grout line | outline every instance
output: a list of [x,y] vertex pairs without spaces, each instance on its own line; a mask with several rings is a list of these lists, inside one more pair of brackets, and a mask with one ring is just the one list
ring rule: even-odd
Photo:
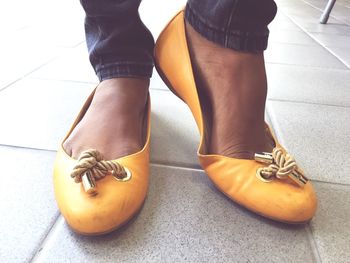
[[97,85],[98,83],[98,81],[94,82],[86,81],[70,80],[64,79],[48,78],[42,77],[34,77],[36,76],[30,77],[30,76],[26,78],[30,80],[40,80],[47,81],[64,82],[80,84],[86,84]]
[[[54,61],[60,57],[64,56],[67,54],[62,55],[61,52],[59,52],[45,62],[39,66],[36,67],[18,78],[5,86],[2,88],[0,88],[0,92],[8,88],[12,85],[21,80],[25,78],[31,79],[35,79],[35,77],[30,77],[30,75],[38,70]],[[82,41],[74,46],[75,47],[59,47],[57,48],[66,49],[72,49],[76,48],[84,43],[86,41]]]
[[45,255],[45,248],[50,246],[50,243],[53,238],[57,235],[60,228],[64,223],[64,220],[60,213],[56,220],[53,224],[52,226],[43,240],[38,247],[38,249],[34,255],[29,262],[45,262],[42,260],[39,259]]
[[57,47],[68,48],[73,48],[71,49],[76,48],[87,41],[83,40],[78,43],[72,46],[59,46]]
[[[320,66],[308,65],[296,64],[290,63],[272,62],[267,61],[264,63],[268,64],[277,65],[289,66],[293,66],[309,68],[316,69],[331,70],[348,71],[349,71],[349,69],[345,64],[345,67],[343,68],[326,67]],[[317,44],[324,48],[324,46],[321,46],[319,42],[317,42]],[[325,50],[329,53],[328,49]],[[331,55],[335,56],[334,55],[333,52]],[[340,62],[343,64],[343,63],[341,60]],[[338,60],[340,59],[336,57]]]
[[[312,47],[314,47],[318,45],[318,43],[307,44],[299,43],[284,42],[277,40],[272,40],[268,43],[279,44],[283,44],[297,46]],[[299,33],[303,33],[305,32],[301,32]],[[315,42],[314,39],[313,41]]]
[[2,144],[0,142],[0,147],[4,147],[15,148],[21,149],[36,150],[41,151],[54,152],[58,152],[55,150],[48,149],[38,148],[32,147],[20,146],[16,145]]
[[[311,47],[315,47],[318,43],[314,40],[312,41],[316,43],[308,44],[301,43],[287,42],[281,42],[278,40],[272,40],[268,43],[276,44],[280,44],[292,46],[298,46]],[[300,33],[304,33],[302,30]],[[274,31],[276,31],[275,29]]]
[[[350,69],[350,63],[349,65],[347,61],[343,59],[335,53],[332,49],[332,47],[328,47],[324,45],[318,41],[320,44],[322,46],[334,56],[340,60],[346,67]],[[339,48],[339,47],[333,47],[335,48]],[[314,39],[316,39],[315,36]],[[310,36],[312,36],[311,34]],[[340,48],[341,49],[341,46]]]
[[350,105],[348,106],[332,104],[322,103],[313,102],[301,101],[297,101],[285,99],[269,98],[268,99],[269,101],[284,102],[289,103],[306,104],[313,105],[324,106],[331,107],[346,108],[344,109],[350,108]]
[[[308,238],[314,260],[317,263],[322,263],[322,262],[318,249],[317,244],[314,238],[311,228],[309,224],[305,227],[305,230]],[[280,132],[279,125],[274,114],[271,113],[271,109],[268,103],[267,105],[267,113],[268,117],[270,120],[272,128],[276,135],[277,139],[281,141],[284,145],[284,141],[283,137]],[[343,185],[344,184],[333,183],[320,181],[318,180],[312,180],[312,182],[322,183],[339,185]]]
[[59,212],[60,211],[56,211],[56,216],[52,223],[51,227],[48,229],[45,235],[41,241],[36,247],[35,249],[35,253],[33,255],[29,260],[29,262],[33,262],[43,249],[43,245],[46,241],[50,235],[50,234],[57,222],[61,216]]
[[333,68],[317,66],[304,65],[296,64],[289,64],[273,62],[266,62],[267,67],[270,65],[278,65],[286,67],[292,67],[305,68],[317,70],[330,71],[337,71],[347,73],[349,73],[349,69],[347,68]]
[[[322,47],[326,50],[332,55],[338,59],[341,63],[345,65],[347,69],[350,69],[350,65],[343,59],[335,53],[332,49],[332,47],[329,47],[324,44],[319,40],[312,34],[305,29],[301,27],[304,31],[307,34],[312,38]],[[338,48],[336,47],[335,47],[333,48]]]
[[[150,165],[152,166],[159,167],[177,169],[181,169],[195,171],[204,172],[204,171],[199,164],[188,164],[179,162],[169,163],[162,161],[156,160],[154,161],[150,161]],[[271,126],[277,137],[280,142],[283,142],[283,136],[281,136],[279,130],[278,125],[274,118],[271,114],[269,109],[267,109],[267,113],[269,120],[270,118]],[[40,151],[44,151],[52,153],[56,153],[58,151],[54,150],[46,149],[30,147],[18,146],[14,145],[0,144],[0,147],[16,148],[20,149],[31,150]],[[343,186],[350,186],[350,183],[342,183],[325,181],[314,179],[312,179],[313,182]]]
[[10,84],[5,85],[3,88],[0,88],[0,92],[5,90],[10,87],[14,84],[22,80],[31,74],[43,67],[47,65],[55,60],[60,56],[58,55],[55,56],[51,58],[47,61],[39,66],[38,66],[32,70],[26,73],[10,83]]
[[[348,65],[346,61],[345,61],[340,57],[335,54],[330,48],[326,46],[322,43],[313,35],[305,28],[297,22],[295,20],[293,16],[284,11],[283,13],[297,26],[310,37],[314,40],[323,48],[327,51],[342,63],[346,68],[350,69],[350,65]],[[318,10],[313,6],[309,4],[303,0],[301,0],[301,1],[315,9]],[[335,19],[341,22],[343,21],[337,19],[333,17]],[[345,25],[348,25],[346,22]],[[282,7],[282,9],[286,9],[284,8]]]
[[[278,122],[276,117],[271,108],[270,104],[268,102],[266,106],[266,111],[271,124],[272,129],[274,132],[278,140],[286,149],[286,150],[290,150],[285,146],[287,145],[285,142],[284,137],[279,126],[279,122]],[[335,182],[323,181],[316,179],[311,179],[312,182],[320,183],[325,184],[329,184],[343,186],[350,186],[350,183],[341,183]]]
[[[170,163],[154,160],[156,161],[150,161],[150,165],[158,166],[161,167],[165,167],[176,168],[194,170],[199,171],[203,171],[199,165],[197,164],[192,164],[194,165],[178,162]],[[43,151],[54,153],[58,152],[55,150],[40,148],[30,147],[13,145],[5,144],[0,144],[0,147],[4,147],[13,148],[30,150]]]
[[305,229],[309,242],[314,259],[316,263],[322,263],[321,257],[319,252],[317,244],[314,238],[314,236],[311,228],[310,223],[308,223],[305,228]]
[[[61,79],[52,78],[38,77],[34,76],[32,77],[28,76],[30,77],[26,77],[26,79],[31,80],[36,80],[49,81],[60,82],[64,82],[78,84],[83,84],[98,85],[98,79],[96,82],[88,81],[75,80]],[[161,91],[171,91],[167,88],[154,88],[151,84],[149,90],[152,91],[152,90]],[[165,84],[164,87],[166,87]]]
[[323,181],[315,179],[310,180],[313,182],[315,182],[321,184],[326,184],[330,185],[343,186],[347,187],[350,186],[350,183],[341,183],[333,182]]
[[21,77],[17,79],[4,86],[3,88],[0,88],[0,92],[3,91],[9,87],[22,79],[22,77]]
[[151,167],[152,166],[166,168],[178,169],[189,170],[193,171],[204,172],[204,170],[199,166],[194,166],[183,164],[168,164],[161,162],[150,162]]
[[164,88],[150,88],[150,91],[154,90],[155,91],[170,92],[172,94],[173,94],[168,88],[162,89]]

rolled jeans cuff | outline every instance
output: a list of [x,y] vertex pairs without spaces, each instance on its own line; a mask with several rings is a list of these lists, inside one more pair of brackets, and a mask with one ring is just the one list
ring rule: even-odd
[[122,62],[117,62],[119,63],[115,63],[99,66],[96,67],[96,73],[100,81],[113,78],[151,78],[153,70],[153,65],[152,63],[148,63]]
[[232,49],[238,51],[246,52],[255,53],[261,52],[267,48],[269,32],[267,28],[256,31],[252,31],[232,29],[223,29],[215,28],[205,22],[206,20],[194,11],[188,3],[185,10],[185,18],[188,23],[199,33],[208,40],[213,42],[223,47]]

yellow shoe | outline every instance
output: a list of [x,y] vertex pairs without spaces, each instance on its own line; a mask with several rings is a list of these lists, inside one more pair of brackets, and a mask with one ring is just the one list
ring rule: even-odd
[[[88,150],[81,154],[79,160],[75,160],[68,155],[63,148],[62,143],[58,151],[54,166],[54,190],[57,203],[62,215],[73,230],[79,233],[87,235],[96,235],[111,232],[127,222],[141,209],[145,199],[148,187],[149,170],[150,118],[150,100],[148,97],[147,129],[147,133],[143,149],[136,153],[111,161],[103,161],[97,150]],[[84,115],[90,104],[94,95],[94,91],[87,100],[69,132],[63,141],[65,141]]]
[[184,12],[180,11],[169,23],[158,38],[155,49],[155,60],[157,70],[170,89],[188,105],[193,114],[201,135],[200,145],[197,152],[201,165],[217,188],[231,199],[250,210],[269,218],[288,223],[303,223],[308,221],[314,216],[317,205],[316,195],[311,184],[297,166],[294,160],[277,141],[267,125],[267,131],[275,142],[276,146],[272,154],[266,153],[256,154],[256,160],[237,159],[206,153],[204,128],[205,126],[199,98],[193,74],[190,56],[186,38],[184,16]]

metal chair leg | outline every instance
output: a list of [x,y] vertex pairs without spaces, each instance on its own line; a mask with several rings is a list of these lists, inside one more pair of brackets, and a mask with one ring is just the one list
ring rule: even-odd
[[329,18],[329,16],[333,8],[336,1],[337,0],[329,0],[325,9],[322,15],[321,14],[320,23],[322,24],[326,24]]

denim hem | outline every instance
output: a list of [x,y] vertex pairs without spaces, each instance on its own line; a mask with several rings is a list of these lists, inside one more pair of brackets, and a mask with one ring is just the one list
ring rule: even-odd
[[221,46],[239,51],[254,53],[261,52],[267,48],[269,32],[268,28],[257,31],[233,30],[229,29],[225,31],[217,28],[214,28],[206,23],[204,18],[194,11],[188,3],[187,4],[185,10],[185,18],[188,23],[198,32],[203,36],[209,40]]
[[144,64],[132,63],[128,62],[126,63],[122,63],[110,64],[106,66],[102,66],[100,67],[96,70],[96,74],[100,81],[113,78],[151,78],[153,70],[153,65],[151,64]]

